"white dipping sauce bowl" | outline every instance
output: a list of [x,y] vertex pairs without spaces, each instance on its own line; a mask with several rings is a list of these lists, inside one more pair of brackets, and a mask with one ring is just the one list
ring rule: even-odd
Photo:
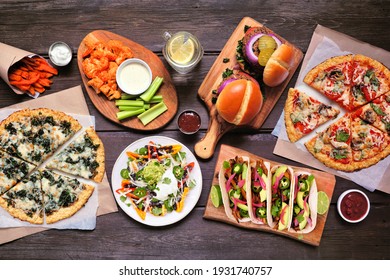
[[137,95],[141,94],[146,91],[152,82],[152,72],[148,64],[144,61],[140,59],[134,58],[129,59],[121,63],[117,70],[116,75],[116,80],[119,87],[123,92],[132,95]]
[[69,64],[72,59],[72,49],[66,43],[59,41],[54,43],[50,46],[48,54],[51,61],[54,65],[59,66],[65,66]]

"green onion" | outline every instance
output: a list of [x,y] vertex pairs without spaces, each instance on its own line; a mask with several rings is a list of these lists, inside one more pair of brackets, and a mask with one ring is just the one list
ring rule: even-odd
[[129,106],[138,107],[142,107],[144,106],[144,102],[139,100],[116,100],[115,102],[116,106]]
[[117,117],[118,120],[122,120],[126,118],[133,117],[131,116],[136,116],[145,112],[145,109],[143,107],[136,110],[130,111],[121,111],[116,113]]
[[144,125],[146,125],[153,120],[163,113],[168,109],[165,104],[164,102],[161,102],[159,103],[143,113],[141,113],[138,117]]
[[156,93],[163,81],[163,78],[157,76],[153,81],[151,85],[150,84],[149,88],[139,97],[146,102],[149,102]]

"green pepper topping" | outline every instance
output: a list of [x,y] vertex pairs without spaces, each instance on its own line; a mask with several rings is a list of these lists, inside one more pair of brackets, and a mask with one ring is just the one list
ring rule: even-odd
[[233,168],[233,173],[237,174],[241,174],[243,170],[243,165],[238,163],[236,163]]
[[284,177],[280,180],[279,184],[279,188],[283,190],[289,188],[290,186],[290,179],[286,177]]
[[147,192],[146,189],[141,187],[142,188],[136,188],[133,193],[135,195],[139,197],[140,198],[146,196]]
[[252,186],[252,191],[255,193],[259,193],[260,192],[262,188],[261,187],[257,187],[253,185]]
[[129,179],[130,178],[129,174],[129,170],[127,169],[122,169],[120,172],[121,177],[125,179]]
[[141,147],[138,151],[139,154],[142,155],[147,155],[148,153],[148,149],[145,147]]
[[184,173],[184,169],[181,166],[177,165],[179,166],[174,166],[173,169],[173,173],[176,179],[181,180],[183,177]]
[[248,211],[246,211],[240,208],[239,211],[239,212],[241,216],[241,217],[245,218],[249,217],[249,215]]
[[260,207],[256,209],[256,216],[260,218],[265,218],[266,216],[266,208],[264,207]]

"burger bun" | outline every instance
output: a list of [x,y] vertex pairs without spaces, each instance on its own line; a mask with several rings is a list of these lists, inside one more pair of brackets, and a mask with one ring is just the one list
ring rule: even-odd
[[263,76],[263,81],[266,85],[270,87],[274,87],[279,85],[284,82],[289,75],[290,69],[294,61],[294,49],[290,45],[282,44],[277,48],[271,56],[266,65],[264,69]]
[[237,125],[245,125],[252,121],[259,112],[263,103],[263,97],[259,85],[256,81],[244,79],[237,79],[226,85],[219,95],[216,104],[216,109],[221,117],[228,122]]

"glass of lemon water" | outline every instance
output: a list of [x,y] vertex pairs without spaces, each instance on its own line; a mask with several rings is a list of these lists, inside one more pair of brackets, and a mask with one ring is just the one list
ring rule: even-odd
[[168,63],[170,64],[173,69],[182,74],[185,74],[191,71],[199,62],[202,59],[204,51],[199,41],[195,36],[190,33],[185,31],[181,31],[171,35],[168,31],[164,31],[163,37],[166,42],[163,48],[163,54]]

